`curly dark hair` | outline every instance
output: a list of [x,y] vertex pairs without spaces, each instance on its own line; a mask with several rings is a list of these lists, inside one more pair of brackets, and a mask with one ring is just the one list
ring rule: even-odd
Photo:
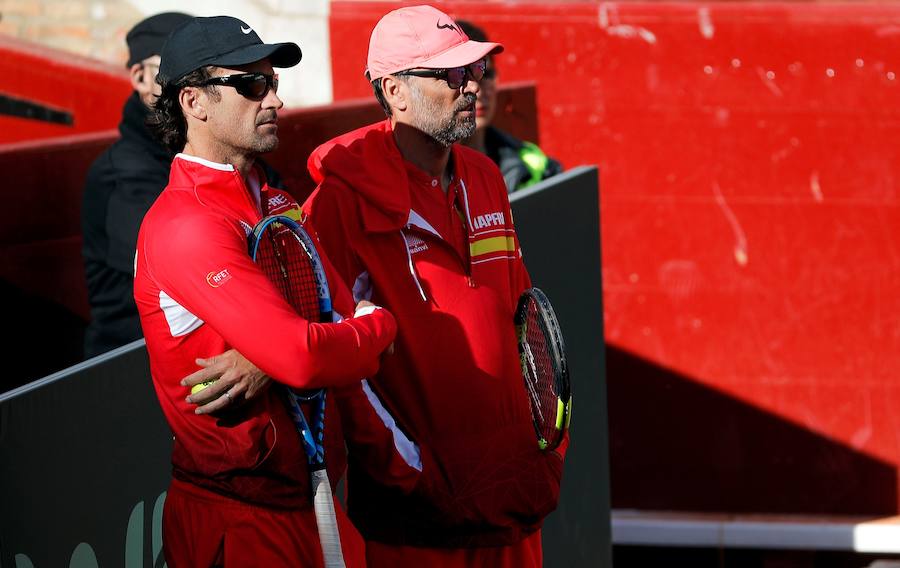
[[[206,66],[198,69],[173,82],[169,82],[161,75],[157,75],[157,82],[162,88],[161,94],[154,103],[146,123],[148,127],[158,140],[173,154],[177,153],[183,150],[186,143],[187,123],[180,106],[179,97],[181,90],[186,87],[199,86],[204,82],[212,77],[212,66]],[[215,86],[204,86],[203,88],[217,100],[219,95]]]

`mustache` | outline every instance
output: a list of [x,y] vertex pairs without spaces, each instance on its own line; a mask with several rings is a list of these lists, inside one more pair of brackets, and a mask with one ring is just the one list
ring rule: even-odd
[[455,111],[457,112],[465,110],[475,104],[477,98],[475,94],[471,93],[464,93],[456,105]]
[[259,125],[270,122],[277,122],[277,111],[271,110],[257,116],[256,125]]

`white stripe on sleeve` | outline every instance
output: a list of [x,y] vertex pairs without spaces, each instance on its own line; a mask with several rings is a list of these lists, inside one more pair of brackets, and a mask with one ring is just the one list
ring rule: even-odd
[[197,329],[204,324],[203,320],[194,315],[179,304],[167,294],[161,290],[159,294],[160,306],[166,318],[171,333],[173,337],[183,336]]
[[393,437],[395,447],[408,466],[412,467],[418,471],[422,472],[422,464],[420,452],[418,446],[407,437],[399,428],[394,419],[371,388],[367,379],[361,381],[363,390],[366,395],[368,400],[385,426],[391,433]]

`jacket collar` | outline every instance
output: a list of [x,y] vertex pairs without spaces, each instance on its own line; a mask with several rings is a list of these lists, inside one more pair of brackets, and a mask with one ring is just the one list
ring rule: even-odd
[[[193,190],[198,201],[211,208],[222,208],[230,211],[249,222],[256,223],[262,216],[251,192],[240,173],[230,164],[222,164],[179,152],[173,160],[170,177],[170,186]],[[261,202],[267,198],[269,190],[263,170],[255,163],[254,168],[260,180]]]

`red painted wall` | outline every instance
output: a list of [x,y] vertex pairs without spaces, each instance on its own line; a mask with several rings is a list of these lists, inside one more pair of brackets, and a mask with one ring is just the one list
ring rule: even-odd
[[71,125],[56,124],[0,114],[0,144],[65,136],[115,128],[121,116],[122,101],[131,93],[131,87],[124,67],[116,67],[61,51],[44,47],[0,34],[0,94],[41,104],[73,115],[74,121]]
[[[897,466],[900,461],[900,241],[897,179],[900,175],[900,6],[889,4],[792,4],[556,3],[454,1],[438,4],[447,12],[479,23],[508,50],[497,59],[502,81],[532,79],[538,84],[540,145],[568,166],[591,162],[601,166],[601,208],[613,504],[617,507],[880,514],[898,511]],[[361,77],[369,31],[380,16],[398,3],[334,1],[331,23],[335,97],[358,96],[370,91]]]

